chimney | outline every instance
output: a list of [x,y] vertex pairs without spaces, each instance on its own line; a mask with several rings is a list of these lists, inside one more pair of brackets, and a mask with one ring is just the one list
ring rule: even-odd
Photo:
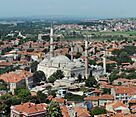
[[29,102],[28,108],[31,108],[31,103]]

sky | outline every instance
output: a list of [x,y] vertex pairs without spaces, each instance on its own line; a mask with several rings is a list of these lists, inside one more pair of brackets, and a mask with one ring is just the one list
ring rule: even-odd
[[136,17],[136,0],[0,0],[0,18],[5,17],[22,17],[27,16],[25,17],[38,16],[58,16],[81,17],[101,18],[123,17]]

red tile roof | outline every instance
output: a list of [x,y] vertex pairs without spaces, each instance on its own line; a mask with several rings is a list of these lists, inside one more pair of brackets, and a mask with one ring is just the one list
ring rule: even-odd
[[9,62],[4,62],[3,60],[1,63],[0,61],[0,66],[8,66],[13,65]]
[[11,107],[12,109],[18,112],[29,114],[39,113],[40,112],[44,112],[46,110],[47,106],[48,105],[44,103],[40,104],[36,104],[28,102],[27,103],[19,104],[21,105],[16,105]]
[[88,110],[82,107],[75,107],[74,110],[75,113],[77,113],[77,116],[80,117],[90,117],[90,115],[88,111],[86,111]]
[[115,86],[114,89],[116,94],[126,94],[131,95],[136,94],[136,87],[132,86],[125,87],[123,86]]
[[98,101],[99,97],[97,96],[87,96],[89,97],[85,97],[84,100],[87,101]]
[[128,107],[121,101],[114,101],[114,102],[109,104],[110,106],[111,104],[113,108],[117,108],[121,106],[124,107]]
[[54,97],[56,98],[51,99],[54,101],[60,103],[64,103],[65,100],[62,98]]
[[114,99],[112,95],[104,94],[105,95],[101,95],[99,98],[99,99],[112,100]]
[[92,101],[105,100],[113,100],[113,96],[112,95],[104,94],[105,95],[97,96],[89,96],[83,99],[86,101]]
[[67,107],[65,106],[60,106],[62,113],[63,117],[70,117],[68,111]]
[[16,83],[26,78],[27,77],[31,76],[32,74],[27,71],[23,70],[19,71],[18,71],[6,73],[0,76],[0,80],[1,79],[8,83]]
[[92,91],[92,93],[100,93],[102,92],[98,89],[94,89],[96,90]]
[[22,80],[22,79],[23,78],[18,75],[12,72],[8,73],[7,73],[0,76],[0,80],[1,79],[8,83],[16,83]]

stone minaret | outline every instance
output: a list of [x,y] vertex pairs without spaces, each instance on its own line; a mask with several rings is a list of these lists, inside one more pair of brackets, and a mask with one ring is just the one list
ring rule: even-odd
[[85,40],[85,76],[87,80],[89,74],[88,73],[88,42],[89,41]]
[[104,52],[103,61],[103,74],[106,74],[106,48],[104,48]]
[[73,55],[74,47],[73,49],[74,46],[72,41],[71,43],[71,61],[73,61]]
[[53,26],[51,24],[50,33],[50,58],[54,56],[54,52],[53,39]]

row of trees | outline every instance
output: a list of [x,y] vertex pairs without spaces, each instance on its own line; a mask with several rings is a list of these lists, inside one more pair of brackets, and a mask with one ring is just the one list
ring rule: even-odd
[[48,83],[53,83],[58,79],[62,79],[64,76],[63,72],[60,70],[58,70],[55,72],[47,79],[43,71],[37,71],[33,73],[33,80],[34,84],[40,83],[41,81],[50,82]]
[[136,47],[134,46],[126,46],[122,49],[118,50],[115,50],[111,53],[115,56],[109,59],[115,60],[118,64],[119,65],[121,65],[123,63],[131,63],[132,65],[133,62],[130,57],[131,55],[135,54],[136,50]]
[[0,74],[3,74],[9,72],[14,71],[20,68],[18,67],[20,66],[9,65],[11,66],[8,66],[4,68],[0,68]]
[[52,74],[48,79],[48,82],[53,83],[58,79],[62,79],[64,76],[63,72],[60,70],[58,70]]
[[119,71],[118,69],[114,69],[109,76],[109,80],[111,84],[114,80],[115,80],[119,78],[133,79],[136,79],[136,74],[135,70],[129,71],[130,72],[124,71]]
[[1,55],[3,55],[7,52],[11,51],[13,48],[14,47],[7,47],[3,49],[2,48]]

